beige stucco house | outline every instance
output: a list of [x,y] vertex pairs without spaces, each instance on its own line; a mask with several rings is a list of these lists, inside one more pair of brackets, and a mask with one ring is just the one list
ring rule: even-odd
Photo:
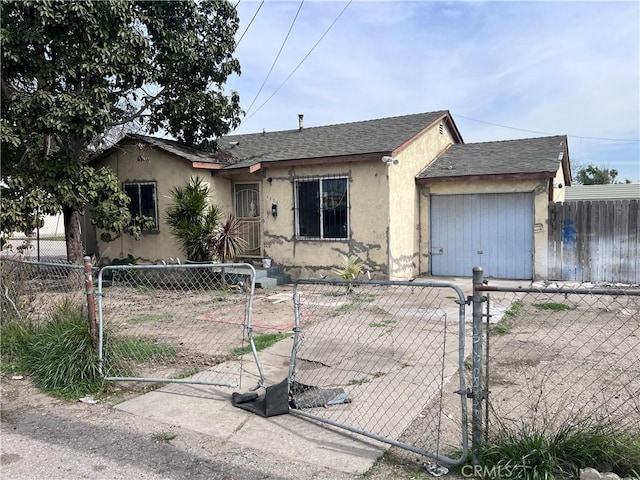
[[200,152],[174,141],[130,134],[95,160],[95,164],[110,166],[122,181],[124,191],[132,197],[132,211],[155,217],[156,228],[145,233],[140,241],[124,236],[110,243],[96,241],[93,250],[103,262],[131,255],[149,263],[183,256],[163,219],[172,187],[185,185],[192,176],[200,176],[210,185],[211,201],[242,220],[249,248],[244,257],[257,260],[268,257],[294,278],[330,273],[346,254],[357,255],[378,278],[409,279],[422,274],[470,276],[473,265],[483,265],[487,276],[525,279],[546,277],[547,209],[549,202],[562,200],[563,186],[571,184],[567,142],[564,136],[470,144],[465,144],[448,110],[328,126],[304,128],[300,117],[298,129],[223,137],[218,141],[219,153]]

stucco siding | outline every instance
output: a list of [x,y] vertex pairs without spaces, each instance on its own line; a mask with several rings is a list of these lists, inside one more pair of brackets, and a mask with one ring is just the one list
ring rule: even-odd
[[[379,164],[365,163],[287,168],[270,168],[260,175],[262,181],[264,222],[264,237],[265,255],[275,259],[281,265],[295,278],[329,274],[332,269],[340,266],[344,255],[357,255],[370,270],[386,276],[386,261],[388,212],[386,166],[380,161]],[[295,233],[295,179],[314,177],[323,178],[328,177],[348,177],[349,201],[348,205],[349,217],[349,239],[341,240],[309,240],[297,239]],[[274,217],[270,214],[272,205],[277,205],[278,216]]]
[[436,124],[404,147],[393,153],[394,157],[398,160],[397,164],[388,165],[389,187],[389,222],[390,242],[389,249],[390,279],[399,280],[407,280],[420,273],[421,232],[421,203],[415,181],[416,176],[427,166],[443,151],[454,142],[453,137],[447,127]]
[[[171,202],[170,195],[171,189],[176,186],[185,186],[192,176],[198,176],[209,186],[211,202],[217,203],[225,212],[230,211],[230,189],[228,180],[220,178],[212,178],[209,171],[194,169],[189,162],[157,149],[147,148],[141,151],[135,144],[121,147],[100,162],[99,166],[107,166],[116,172],[121,182],[155,182],[157,190],[158,231],[144,232],[140,240],[136,240],[128,234],[124,234],[115,240],[107,243],[99,240],[98,256],[101,261],[106,262],[131,255],[141,262],[155,262],[177,257],[184,261],[185,257],[166,223],[165,212]],[[98,240],[101,232],[97,231]]]
[[565,198],[565,194],[566,190],[564,170],[562,162],[552,182],[553,191],[552,198],[552,202],[563,202]]

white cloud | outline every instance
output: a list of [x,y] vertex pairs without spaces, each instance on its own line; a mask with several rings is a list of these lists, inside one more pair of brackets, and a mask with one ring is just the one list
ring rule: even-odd
[[[619,169],[620,177],[640,181],[640,150],[637,142],[617,142],[593,140],[584,137],[639,139],[640,133],[640,66],[639,62],[640,12],[638,2],[353,2],[304,63],[262,108],[257,109],[287,78],[345,7],[345,2],[305,2],[281,56],[249,116],[236,133],[297,128],[297,113],[304,113],[306,126],[331,124],[450,108],[466,142],[537,136],[541,135],[471,121],[463,117],[534,131],[574,135],[569,141],[572,159]],[[299,7],[299,2],[266,2],[236,51],[244,73],[227,86],[239,90],[244,108],[248,107],[265,78]],[[242,33],[260,3],[243,1],[239,6]]]

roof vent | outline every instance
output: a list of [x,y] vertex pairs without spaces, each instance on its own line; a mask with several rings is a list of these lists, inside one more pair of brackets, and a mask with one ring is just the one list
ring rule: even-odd
[[298,117],[299,127],[299,131],[302,131],[303,127],[303,119],[304,115],[303,114],[299,114]]
[[560,152],[558,156],[558,160],[561,161],[563,160],[564,156],[564,152]]

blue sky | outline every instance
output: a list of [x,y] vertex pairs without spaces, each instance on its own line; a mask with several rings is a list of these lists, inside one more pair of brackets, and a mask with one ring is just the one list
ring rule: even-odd
[[325,125],[449,109],[466,143],[561,134],[568,135],[571,162],[618,169],[619,178],[640,182],[640,2],[505,2],[357,1],[349,2],[309,1],[271,1],[241,0],[237,8],[241,22],[237,38],[244,34],[236,51],[243,73],[230,79],[225,90],[238,90],[246,117],[236,134],[297,128],[298,114],[303,113],[306,127]]

